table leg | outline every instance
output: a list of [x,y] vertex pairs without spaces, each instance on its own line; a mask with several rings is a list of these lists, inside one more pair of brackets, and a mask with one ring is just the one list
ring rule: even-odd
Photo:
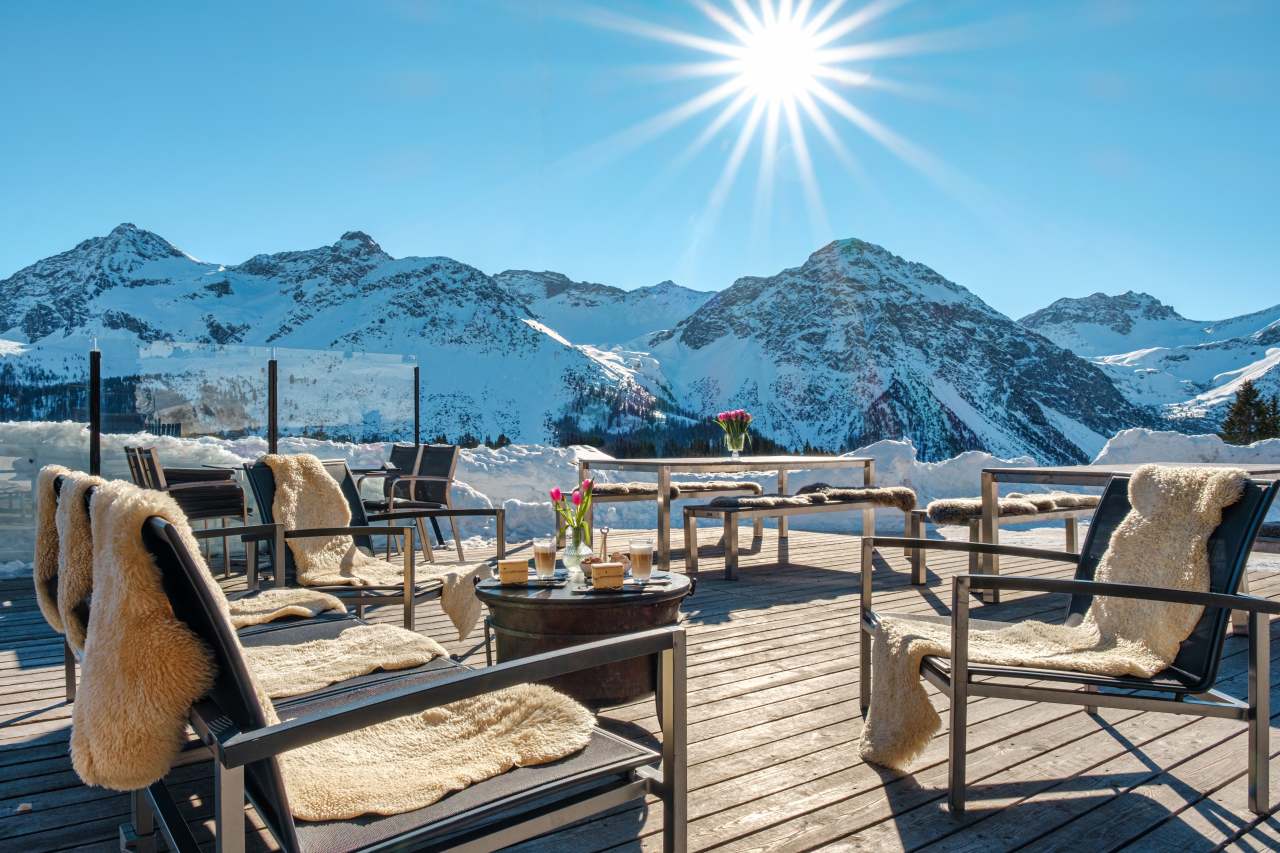
[[[788,472],[785,470],[779,470],[777,475],[779,495],[786,495],[788,491]],[[788,537],[788,519],[785,515],[778,518],[778,536],[779,540],[784,539]]]
[[670,489],[670,469],[664,466],[660,466],[657,475],[657,502],[658,506],[657,535],[658,565],[664,571],[670,571],[670,518],[671,512]]
[[[981,476],[981,489],[982,511],[980,526],[980,538],[983,543],[998,544],[999,538],[997,518],[998,510],[998,484],[993,474],[984,471]],[[981,572],[985,574],[999,574],[999,557],[993,555],[982,555],[978,562]],[[984,590],[982,596],[983,601],[994,603],[998,597],[995,590]]]

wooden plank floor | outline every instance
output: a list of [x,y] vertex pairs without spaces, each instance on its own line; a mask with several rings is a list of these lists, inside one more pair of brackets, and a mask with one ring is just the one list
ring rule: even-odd
[[[952,820],[944,807],[946,731],[941,732],[907,776],[862,764],[855,749],[859,731],[856,606],[858,538],[793,531],[785,565],[776,564],[774,531],[744,555],[739,582],[723,581],[712,530],[703,530],[702,582],[683,608],[689,634],[690,849],[698,850],[926,849],[957,850],[1278,849],[1280,818],[1257,819],[1246,807],[1244,726],[1228,721],[1104,709],[1102,724],[1068,707],[986,698],[971,700],[969,742],[970,811],[962,822]],[[125,795],[79,785],[66,755],[71,712],[62,697],[61,642],[41,620],[27,581],[0,584],[0,850],[110,849],[127,808]],[[656,802],[611,813],[521,846],[528,851],[660,850],[661,806]],[[877,606],[905,612],[945,612],[950,576],[964,571],[963,558],[936,553],[929,588],[910,587],[900,553],[880,554],[875,585]],[[210,772],[200,765],[175,770],[180,793],[199,838],[209,839]],[[419,608],[419,628],[478,666],[485,660],[477,638],[459,643],[434,601]],[[1011,595],[999,607],[975,608],[992,618],[1054,617],[1064,604],[1057,596]],[[1280,557],[1257,555],[1250,574],[1254,593],[1280,599]],[[1219,687],[1244,695],[1246,640],[1231,638]],[[613,723],[658,732],[650,701],[604,711]],[[1049,577],[1065,576],[1062,565],[1010,559],[1004,571]],[[396,607],[369,614],[376,621],[397,622]],[[1272,674],[1272,709],[1280,709],[1280,675]],[[251,836],[264,849],[270,842],[257,830]],[[1272,790],[1280,796],[1280,774],[1273,773]],[[1280,753],[1280,733],[1273,728],[1273,747]]]

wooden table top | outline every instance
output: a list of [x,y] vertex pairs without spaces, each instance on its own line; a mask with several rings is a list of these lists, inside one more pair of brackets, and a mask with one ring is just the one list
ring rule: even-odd
[[736,459],[727,456],[717,457],[666,457],[615,459],[602,459],[587,458],[579,460],[590,467],[619,469],[652,470],[662,467],[677,469],[704,468],[749,468],[753,466],[764,468],[792,467],[799,468],[842,467],[864,466],[873,461],[871,457],[855,456],[777,455],[764,456],[742,456]]
[[[992,474],[997,480],[1006,481],[1059,482],[1081,484],[1089,482],[1104,483],[1113,477],[1132,475],[1143,463],[1104,463],[1084,465],[1007,467],[988,467],[982,469],[984,474]],[[1155,462],[1158,464],[1197,468],[1236,468],[1244,470],[1253,476],[1280,475],[1280,462],[1270,463],[1217,463],[1195,462]]]

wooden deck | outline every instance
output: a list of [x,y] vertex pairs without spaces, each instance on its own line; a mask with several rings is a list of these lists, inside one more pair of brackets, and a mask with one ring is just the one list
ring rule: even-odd
[[[744,552],[739,582],[721,581],[710,530],[704,530],[702,583],[683,611],[689,633],[690,849],[719,851],[836,849],[1049,850],[1280,848],[1280,819],[1257,820],[1245,807],[1246,728],[1231,721],[1103,709],[1104,725],[1069,707],[984,698],[971,701],[969,739],[970,812],[962,822],[952,821],[944,806],[946,739],[942,732],[907,776],[866,765],[857,758],[858,713],[856,603],[858,538],[793,531],[786,566],[775,565],[773,529],[762,547]],[[41,620],[27,581],[0,584],[0,850],[110,849],[128,809],[125,795],[80,785],[66,757],[70,709],[62,700],[61,642]],[[523,845],[521,849],[547,851],[660,849],[660,805],[622,810]],[[931,559],[931,584],[926,590],[909,586],[901,554],[887,553],[877,567],[877,606],[904,611],[944,611],[950,593],[946,578],[964,570],[963,558],[939,553]],[[207,765],[175,771],[199,836],[207,840],[211,788]],[[1011,594],[1000,607],[975,607],[987,617],[1052,616],[1062,609],[1061,598]],[[453,641],[437,605],[430,601],[419,609],[419,628],[481,666],[485,656],[476,641]],[[1219,687],[1243,696],[1246,642],[1230,638]],[[1280,558],[1258,554],[1250,576],[1255,594],[1280,598]],[[605,711],[618,724],[658,730],[651,701]],[[1007,559],[1004,572],[1063,577],[1063,566]],[[395,623],[399,610],[387,607],[372,618]],[[1272,795],[1280,795],[1280,774],[1272,773]],[[1280,709],[1280,695],[1273,692],[1272,709]]]

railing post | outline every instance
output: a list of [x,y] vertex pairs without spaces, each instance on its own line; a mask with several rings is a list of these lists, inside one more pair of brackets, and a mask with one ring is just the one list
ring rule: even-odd
[[414,402],[413,406],[414,418],[414,443],[415,447],[421,444],[420,429],[420,369],[419,365],[415,364],[413,370]]
[[101,354],[95,337],[89,355],[89,393],[88,397],[89,441],[89,474],[100,475],[101,471]]
[[278,397],[277,374],[277,361],[273,350],[272,355],[268,362],[268,424],[267,428],[268,452],[275,455],[278,451]]

